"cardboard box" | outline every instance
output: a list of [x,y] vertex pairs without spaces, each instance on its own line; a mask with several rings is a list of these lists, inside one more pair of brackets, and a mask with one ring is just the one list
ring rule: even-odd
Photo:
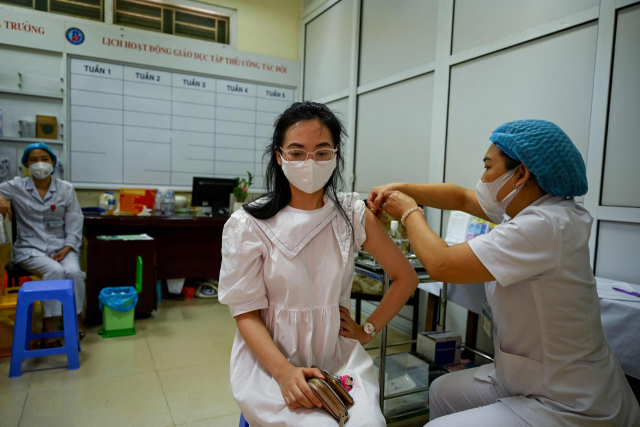
[[461,336],[449,331],[441,331],[439,332],[426,332],[418,334],[417,351],[428,359],[440,365],[448,365],[460,363],[461,353]]
[[141,212],[145,206],[153,211],[156,193],[156,190],[136,189],[128,189],[124,188],[120,190],[120,211],[137,214]]
[[57,118],[54,116],[36,115],[36,138],[49,139],[57,140]]

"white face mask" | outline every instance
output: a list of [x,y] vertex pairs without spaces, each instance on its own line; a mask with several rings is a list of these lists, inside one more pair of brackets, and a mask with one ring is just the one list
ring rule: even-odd
[[53,171],[53,167],[50,163],[42,162],[37,162],[28,167],[30,172],[36,179],[44,179],[50,175]]
[[336,157],[330,161],[325,161],[317,162],[311,158],[304,161],[299,161],[293,162],[282,159],[282,169],[289,182],[297,188],[305,193],[312,194],[323,188],[330,178],[336,166]]
[[519,187],[514,189],[501,201],[497,201],[497,194],[502,188],[517,172],[518,168],[506,172],[492,182],[486,183],[481,180],[479,180],[476,186],[476,192],[478,200],[482,209],[493,222],[499,224],[503,222],[507,207],[523,187],[524,183]]

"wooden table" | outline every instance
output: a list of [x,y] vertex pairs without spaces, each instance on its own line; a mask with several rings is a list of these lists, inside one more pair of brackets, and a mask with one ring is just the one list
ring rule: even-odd
[[190,215],[160,216],[146,217],[124,216],[84,215],[84,234],[87,239],[87,296],[86,313],[87,323],[99,323],[101,315],[97,305],[97,299],[93,298],[96,289],[100,290],[102,281],[99,275],[121,262],[120,258],[126,254],[111,253],[108,258],[90,248],[96,247],[96,236],[103,235],[140,234],[145,233],[154,238],[155,246],[155,276],[152,280],[186,278],[218,278],[222,259],[221,253],[222,233],[226,218],[197,217]]

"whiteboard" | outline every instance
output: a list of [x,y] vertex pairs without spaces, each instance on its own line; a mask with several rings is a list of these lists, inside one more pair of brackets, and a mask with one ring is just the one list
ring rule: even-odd
[[159,70],[151,68],[122,65],[115,63],[72,58],[69,66],[70,152],[70,177],[73,184],[107,184],[174,186],[191,186],[193,176],[225,178],[244,177],[248,171],[255,175],[254,188],[263,188],[264,178],[263,152],[273,132],[273,121],[294,101],[295,91],[291,89]]

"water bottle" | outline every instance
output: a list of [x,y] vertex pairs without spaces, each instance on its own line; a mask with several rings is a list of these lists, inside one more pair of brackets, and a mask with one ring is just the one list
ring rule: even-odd
[[161,190],[157,190],[155,198],[154,207],[154,208],[155,215],[160,215],[162,214],[163,206],[163,198]]
[[175,193],[172,191],[167,191],[164,200],[164,215],[174,215],[175,211]]
[[109,193],[107,201],[108,201],[107,214],[112,216],[116,209],[116,202],[115,197],[113,193]]
[[403,247],[403,244],[405,241],[402,237],[398,230],[398,221],[391,221],[390,226],[390,230],[389,235],[394,242],[405,255],[407,254]]
[[202,201],[202,215],[206,217],[211,217],[212,215],[212,207],[208,205],[208,202],[206,201]]

